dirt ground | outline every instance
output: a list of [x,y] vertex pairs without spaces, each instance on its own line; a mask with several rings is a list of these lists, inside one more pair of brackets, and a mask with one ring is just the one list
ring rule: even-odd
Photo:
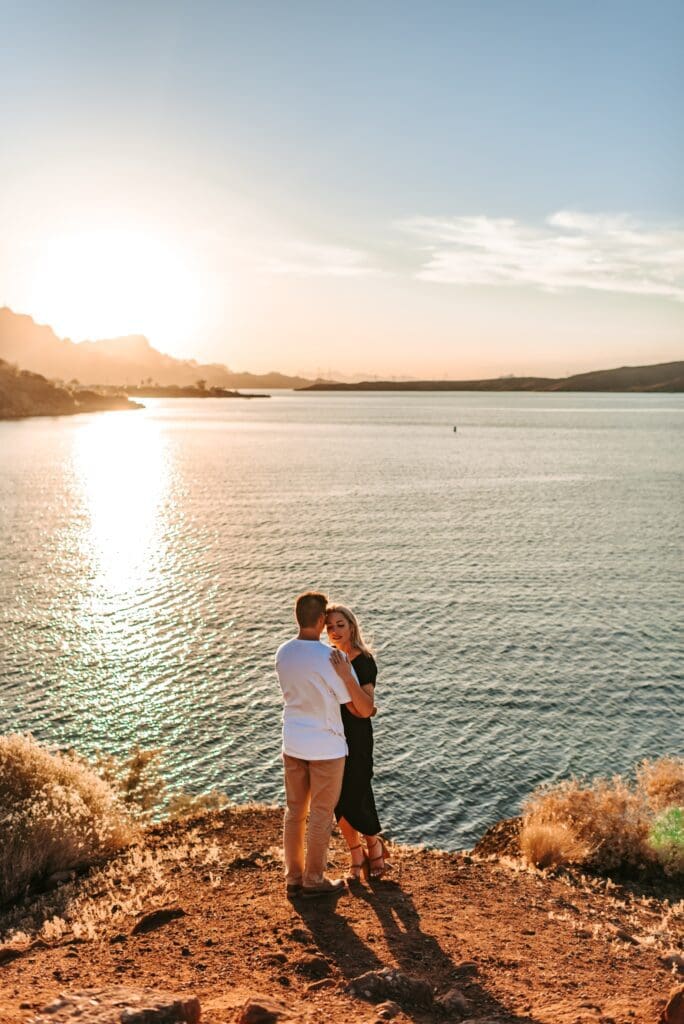
[[[306,1022],[373,1022],[379,1011],[364,994],[365,982],[352,995],[347,984],[364,973],[390,967],[427,982],[437,997],[457,988],[467,1002],[446,1007],[397,989],[398,1023],[461,1019],[518,1024],[656,1024],[670,990],[680,977],[666,956],[682,950],[682,896],[672,885],[650,890],[636,883],[615,885],[602,879],[551,877],[533,871],[486,842],[474,856],[394,847],[390,880],[356,883],[338,900],[286,900],[279,854],[282,813],[279,809],[233,808],[190,822],[157,827],[150,834],[144,854],[146,872],[155,874],[155,886],[121,882],[121,900],[112,901],[117,884],[116,865],[109,869],[111,884],[91,893],[90,903],[99,901],[96,925],[59,927],[35,942],[35,933],[11,937],[13,915],[0,915],[0,934],[11,938],[0,950],[0,1023],[27,1022],[60,992],[111,984],[165,989],[199,996],[205,1024],[227,1024],[238,1019],[239,1009],[250,995],[266,995],[283,1004],[290,1020]],[[82,889],[99,883],[86,875],[67,883],[49,897],[51,913],[67,922]],[[348,859],[337,836],[331,848],[331,874],[342,874]],[[162,907],[178,912],[163,923],[153,920],[133,931],[146,914]]]

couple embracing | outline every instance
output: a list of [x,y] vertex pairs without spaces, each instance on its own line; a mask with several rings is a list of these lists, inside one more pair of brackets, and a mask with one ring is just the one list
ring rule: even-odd
[[[387,850],[382,839],[371,784],[373,769],[373,736],[370,718],[375,714],[374,694],[377,666],[362,636],[354,612],[342,605],[330,605],[323,593],[307,592],[298,596],[295,606],[298,636],[280,646],[276,655],[276,668],[283,696],[283,753],[286,799],[284,827],[284,854],[287,896],[317,897],[338,894],[345,889],[345,880],[327,878],[325,874],[329,841],[335,816],[350,851],[349,881],[362,877],[381,878],[386,869]],[[331,647],[321,643],[320,636],[326,629]]]

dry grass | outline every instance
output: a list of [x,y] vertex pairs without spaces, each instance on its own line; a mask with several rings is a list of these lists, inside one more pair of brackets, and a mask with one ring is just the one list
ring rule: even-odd
[[[0,919],[0,944],[22,949],[36,939],[57,943],[73,939],[92,940],[130,926],[131,919],[157,905],[166,905],[178,899],[177,884],[197,864],[205,870],[206,883],[214,890],[222,885],[225,877],[225,860],[244,852],[236,844],[226,843],[220,848],[215,840],[191,826],[188,830],[150,846],[145,842],[126,849],[106,863],[48,893],[43,893],[5,910]],[[212,825],[204,821],[205,830]]]
[[166,805],[167,819],[176,820],[222,809],[230,805],[230,801],[226,794],[218,790],[214,789],[205,794],[194,795],[183,791],[170,795]]
[[161,772],[160,762],[163,755],[163,748],[152,748],[144,749],[137,745],[123,758],[101,752],[96,755],[91,765],[84,759],[74,753],[74,757],[79,757],[84,765],[92,769],[117,792],[122,803],[137,817],[143,820],[150,820],[163,804],[166,798],[166,783]]
[[137,745],[126,756],[118,757],[100,752],[94,759],[92,766],[96,772],[118,792],[121,800],[136,817],[146,823],[156,820],[176,820],[223,808],[231,802],[225,793],[215,789],[203,794],[192,794],[182,790],[169,794],[166,782],[161,771],[161,762],[164,752],[163,748],[144,749]]
[[134,841],[139,836],[139,828],[113,789],[80,759],[43,749],[31,736],[11,735],[0,737],[0,904],[16,899],[33,882],[57,872],[79,869],[111,856]]
[[662,811],[672,807],[684,808],[684,758],[665,757],[655,761],[645,760],[637,767],[637,784],[642,791],[649,806],[655,811]]
[[627,866],[645,868],[659,863],[666,872],[674,874],[684,869],[684,829],[681,825],[682,807],[675,802],[684,797],[684,760],[669,757],[653,762],[645,761],[638,767],[636,784],[631,784],[620,776],[586,782],[575,778],[538,788],[524,804],[520,843],[526,859],[538,866],[560,866],[573,862],[604,871]]
[[542,823],[533,821],[526,825],[521,832],[520,841],[522,852],[527,861],[539,868],[559,867],[584,862],[589,852],[588,848],[578,840],[574,833],[563,824],[554,822]]

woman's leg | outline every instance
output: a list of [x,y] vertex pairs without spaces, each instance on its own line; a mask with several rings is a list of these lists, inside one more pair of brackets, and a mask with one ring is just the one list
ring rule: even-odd
[[350,850],[352,865],[359,867],[363,865],[365,857],[365,852],[361,844],[361,838],[359,833],[343,816],[338,823],[341,831]]
[[379,835],[371,836],[365,835],[367,845],[370,868],[370,874],[371,878],[380,878],[385,874],[386,868],[385,859],[386,861],[387,851],[384,843]]

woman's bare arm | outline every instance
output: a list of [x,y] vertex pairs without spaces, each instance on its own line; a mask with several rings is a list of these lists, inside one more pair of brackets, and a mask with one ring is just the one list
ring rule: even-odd
[[[352,704],[345,705],[351,714],[356,717],[374,717],[377,713],[378,710],[375,702],[370,716],[362,716],[357,712]],[[374,702],[374,685],[372,684],[366,684],[361,687],[364,692],[368,694]]]
[[351,698],[351,704],[346,704],[347,708],[359,717],[372,717],[374,710],[374,698],[372,693],[368,693],[359,683],[347,658],[338,649],[333,649],[331,653],[331,662],[336,672],[345,683]]

